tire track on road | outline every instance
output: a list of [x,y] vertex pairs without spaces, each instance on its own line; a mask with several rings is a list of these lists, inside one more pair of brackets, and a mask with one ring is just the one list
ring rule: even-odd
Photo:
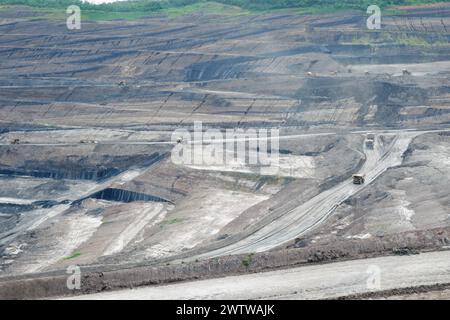
[[366,184],[362,186],[355,185],[349,180],[344,181],[332,188],[321,193],[294,209],[289,211],[281,217],[268,224],[247,237],[233,244],[200,255],[193,258],[207,258],[233,254],[240,254],[256,252],[260,252],[272,249],[298,237],[313,229],[329,217],[340,204],[347,199],[362,190],[390,167],[401,164],[403,152],[405,151],[414,137],[421,133],[414,132],[400,133],[391,141],[387,147],[380,146],[379,138],[374,150],[365,149],[367,160],[359,172],[366,175]]

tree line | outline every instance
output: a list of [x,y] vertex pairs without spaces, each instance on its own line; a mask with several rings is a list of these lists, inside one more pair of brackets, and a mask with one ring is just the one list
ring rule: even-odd
[[164,9],[182,7],[188,5],[200,3],[213,2],[236,6],[249,10],[264,10],[290,8],[322,8],[357,9],[365,10],[369,5],[375,4],[381,7],[400,5],[417,4],[443,2],[450,2],[450,0],[213,0],[147,0],[137,0],[121,1],[112,3],[95,5],[78,0],[0,0],[0,5],[25,5],[33,7],[46,8],[65,8],[71,5],[78,5],[81,9],[88,10],[93,10],[119,12],[133,11],[150,12],[160,11]]

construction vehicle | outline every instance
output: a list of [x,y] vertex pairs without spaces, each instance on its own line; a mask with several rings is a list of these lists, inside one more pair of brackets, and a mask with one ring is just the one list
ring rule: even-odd
[[353,182],[353,184],[358,185],[364,184],[365,183],[365,179],[364,175],[360,174],[355,174],[352,176]]
[[16,144],[20,144],[20,140],[16,138],[17,139],[12,140],[11,143],[11,144],[16,145]]
[[178,137],[176,141],[177,141],[178,144],[182,143],[183,139],[182,137]]
[[365,144],[368,149],[372,149],[374,148],[375,136],[374,134],[368,134],[366,138]]
[[411,75],[411,72],[406,69],[403,69],[402,72],[403,76],[406,76]]

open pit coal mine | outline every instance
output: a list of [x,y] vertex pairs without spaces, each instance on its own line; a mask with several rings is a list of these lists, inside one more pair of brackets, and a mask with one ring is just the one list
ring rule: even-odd
[[[173,17],[154,15],[134,21],[119,20],[99,22],[83,21],[81,30],[68,30],[64,21],[55,19],[35,19],[36,13],[28,7],[16,6],[0,10],[0,298],[26,298],[71,295],[118,288],[271,270],[310,263],[445,250],[450,248],[450,110],[450,6],[435,7],[402,7],[393,15],[383,16],[381,30],[367,30],[365,12],[350,11],[322,14],[266,13],[237,16],[223,16],[195,13]],[[173,150],[181,145],[186,149],[190,142],[173,140],[177,129],[192,134],[198,122],[207,131],[279,129],[279,148],[274,170],[265,171],[253,164],[174,163]],[[74,293],[65,287],[66,269],[75,265],[84,270],[83,290]],[[44,288],[28,287],[30,282],[50,279]],[[354,173],[366,177],[362,185],[352,183]]]

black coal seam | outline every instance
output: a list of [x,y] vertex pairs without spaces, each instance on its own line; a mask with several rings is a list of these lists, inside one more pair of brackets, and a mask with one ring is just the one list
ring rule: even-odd
[[77,200],[73,202],[74,205],[78,204],[85,200],[90,198],[93,199],[98,199],[114,201],[122,202],[127,203],[139,201],[164,202],[172,203],[171,201],[160,197],[144,193],[142,193],[121,189],[111,188],[107,188],[81,199]]

